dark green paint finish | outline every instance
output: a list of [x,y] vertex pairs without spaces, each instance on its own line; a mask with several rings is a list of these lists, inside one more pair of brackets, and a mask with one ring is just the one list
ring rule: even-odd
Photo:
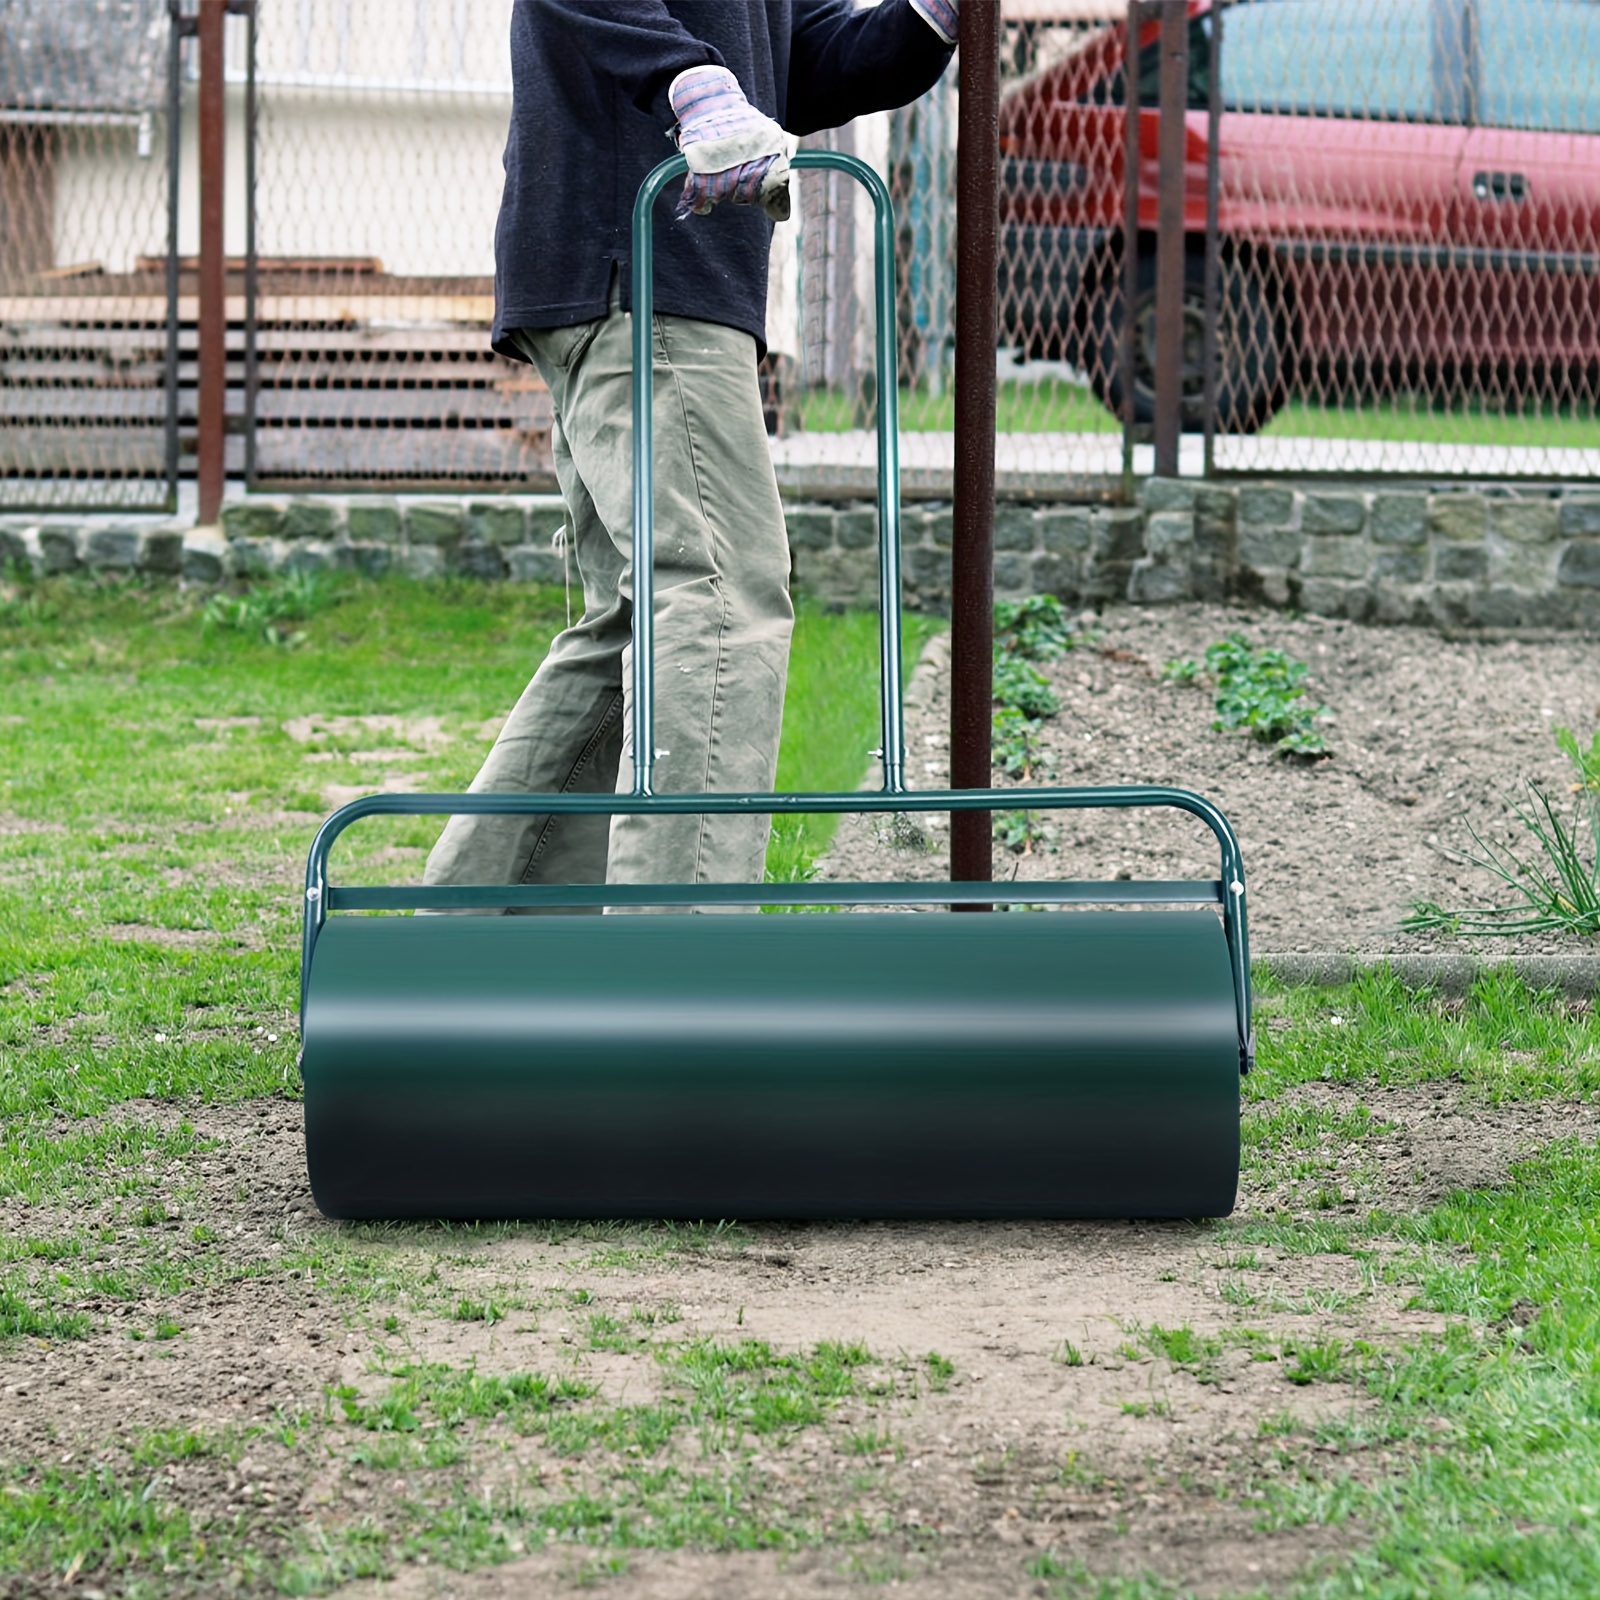
[[1238,1171],[1239,1044],[1229,953],[1215,912],[1086,912],[992,914],[331,917],[318,936],[303,1024],[307,1151],[316,1202],[331,1216],[990,1217],[1217,1216],[1232,1210]]

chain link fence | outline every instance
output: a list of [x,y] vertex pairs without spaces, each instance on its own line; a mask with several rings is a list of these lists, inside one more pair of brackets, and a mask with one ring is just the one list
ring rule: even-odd
[[[255,236],[249,298],[246,470],[252,484],[308,487],[547,486],[551,480],[549,397],[529,368],[491,353],[494,224],[503,181],[501,162],[511,95],[504,0],[259,0],[254,45],[254,132]],[[248,58],[238,58],[234,75],[248,77]]]
[[[1115,361],[1068,359],[1057,336],[1039,320],[1091,280],[1106,228],[1070,238],[1052,216],[1056,189],[1087,184],[1109,217],[1120,217],[1124,192],[1117,131],[1105,120],[1098,161],[1072,164],[1005,153],[1002,162],[997,480],[1002,493],[1111,494],[1119,491],[1123,461],[1122,422],[1096,395],[1094,375],[1111,382]],[[846,179],[810,172],[799,179],[797,222],[777,231],[767,333],[772,345],[769,418],[781,482],[815,492],[863,492],[872,486],[873,377],[868,204]],[[960,62],[934,90],[912,105],[806,141],[859,155],[887,180],[897,216],[898,346],[903,478],[907,494],[949,497],[953,459],[956,199],[955,174]],[[1098,39],[1123,8],[1113,0],[1074,0],[1032,4],[1008,0],[1004,13],[1002,63],[1007,86],[1025,83]]]
[[[1003,100],[1002,321],[1030,365],[1057,360],[1109,410],[1124,410],[1118,340],[1127,334],[1134,439],[1142,439],[1154,410],[1155,216],[1162,182],[1181,183],[1188,265],[1183,306],[1183,422],[1193,435],[1185,469],[1256,473],[1584,478],[1600,470],[1600,3],[1584,0],[1190,0],[1185,172],[1163,174],[1156,162],[1159,0],[1147,0],[1136,24],[1139,180],[1132,317],[1124,319],[1123,257],[1129,49],[1127,16],[1081,37],[1061,60],[1015,85]],[[1214,336],[1213,443],[1204,453],[1208,335]],[[1214,222],[1217,286],[1206,298],[1207,212]]]
[[175,331],[180,314],[168,268],[172,194],[168,105],[173,55],[168,0],[0,0],[0,509],[164,509],[172,504],[176,486]]
[[[1185,472],[1580,479],[1600,471],[1600,0],[1190,0],[1182,373]],[[504,0],[257,0],[254,16],[228,19],[229,466],[256,487],[550,487],[550,403],[535,373],[489,352],[493,234],[510,92]],[[164,505],[192,452],[196,197],[192,51],[183,44],[176,121],[166,111],[173,48],[167,0],[0,0],[0,504]],[[998,484],[1002,493],[1112,495],[1149,467],[1154,388],[1159,5],[1146,0],[1131,52],[1127,0],[1003,0]],[[868,203],[835,174],[800,175],[794,221],[776,231],[763,380],[779,478],[797,491],[871,492],[874,413]],[[899,219],[899,361],[906,492],[949,494],[953,407],[956,73],[912,107],[860,120],[817,141],[862,155],[887,177]],[[1206,293],[1209,218],[1216,280]]]
[[1261,437],[1219,440],[1219,469],[1572,478],[1600,473],[1600,6],[1584,0],[1344,0],[1337,6],[1253,1],[1223,12],[1220,238],[1237,286],[1238,323],[1224,341],[1224,368],[1256,388]]

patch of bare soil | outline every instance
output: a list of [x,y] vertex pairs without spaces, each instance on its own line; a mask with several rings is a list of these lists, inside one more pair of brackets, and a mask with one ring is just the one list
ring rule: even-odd
[[[161,1428],[232,1440],[232,1448],[163,1466],[156,1491],[200,1519],[240,1520],[268,1566],[291,1552],[299,1530],[394,1522],[398,1506],[456,1483],[474,1495],[602,1496],[631,1459],[602,1453],[575,1460],[501,1428],[479,1431],[457,1473],[372,1466],[330,1396],[343,1385],[370,1401],[398,1362],[438,1362],[487,1374],[563,1373],[598,1385],[598,1404],[648,1404],[663,1390],[657,1349],[694,1339],[763,1340],[788,1353],[828,1340],[865,1343],[889,1382],[884,1396],[853,1395],[824,1423],[763,1444],[744,1470],[758,1505],[836,1534],[794,1553],[635,1552],[603,1584],[619,1600],[757,1594],[791,1600],[897,1581],[942,1600],[1049,1593],[1029,1564],[1080,1561],[1097,1574],[1154,1572],[1206,1596],[1277,1588],[1336,1555],[1360,1530],[1261,1531],[1236,1495],[1291,1464],[1324,1460],[1308,1425],[1361,1413],[1368,1402],[1351,1384],[1292,1382],[1286,1350],[1298,1342],[1426,1336],[1439,1320],[1406,1307],[1410,1291],[1353,1257],[1234,1245],[1214,1224],[769,1224],[691,1246],[646,1227],[349,1228],[320,1218],[306,1186],[299,1104],[282,1100],[218,1106],[134,1102],[100,1123],[61,1123],[62,1134],[125,1126],[173,1136],[192,1126],[200,1149],[137,1154],[99,1173],[70,1207],[0,1200],[0,1224],[11,1239],[84,1242],[99,1276],[62,1307],[89,1315],[87,1337],[0,1345],[0,1460],[18,1465],[128,1468],[138,1440]],[[1468,1104],[1452,1086],[1362,1091],[1314,1084],[1266,1108],[1338,1113],[1307,1174],[1291,1182],[1271,1146],[1248,1138],[1237,1220],[1414,1209],[1459,1186],[1501,1182],[1513,1160],[1559,1137],[1596,1137],[1594,1106]],[[341,1591],[361,1600],[563,1594],[597,1577],[597,1553],[558,1543],[478,1574],[405,1563],[397,1583]],[[1192,1329],[1213,1351],[1202,1363],[1174,1364],[1150,1342],[1151,1326]],[[665,1456],[694,1471],[736,1463],[683,1438]],[[1393,1464],[1376,1452],[1330,1464],[1376,1475]],[[614,1347],[594,1338],[598,1318],[638,1335]],[[45,1578],[0,1593],[59,1593]]]
[[[1460,950],[1459,939],[1401,932],[1399,924],[1419,898],[1458,908],[1501,902],[1498,882],[1453,857],[1474,847],[1469,829],[1527,845],[1506,804],[1525,776],[1564,799],[1571,772],[1554,744],[1553,727],[1570,726],[1585,744],[1600,719],[1600,640],[1578,636],[1493,642],[1231,607],[1190,605],[1167,608],[1112,607],[1091,621],[1093,641],[1043,667],[1062,705],[1057,715],[1038,724],[1049,769],[1032,780],[1066,785],[1163,784],[1196,790],[1219,804],[1240,837],[1249,884],[1252,947],[1256,952]],[[1285,759],[1243,734],[1213,731],[1210,691],[1161,682],[1162,667],[1174,658],[1200,660],[1208,646],[1234,633],[1310,664],[1309,697],[1332,713],[1322,727],[1333,755],[1317,762]],[[1002,879],[1215,876],[1217,855],[1204,827],[1174,812],[1041,813],[1047,838],[1028,855],[995,846],[994,871]],[[945,819],[929,818],[910,831],[867,816],[844,820],[822,874],[826,879],[932,879],[949,875]],[[907,781],[912,789],[948,786],[948,657],[944,657],[906,713]],[[1592,938],[1553,935],[1470,941],[1485,956],[1594,950]]]

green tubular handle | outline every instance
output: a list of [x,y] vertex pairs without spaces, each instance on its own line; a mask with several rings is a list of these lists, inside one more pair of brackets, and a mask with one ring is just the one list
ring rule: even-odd
[[[856,156],[826,151],[800,151],[790,161],[795,169],[832,169],[854,178],[869,193],[874,205],[874,228],[879,538],[880,676],[883,788],[888,794],[903,791],[904,745],[902,714],[900,491],[893,203],[885,183],[874,169]],[[666,184],[688,172],[686,160],[679,154],[659,164],[642,183],[633,211],[633,524],[634,642],[632,662],[633,794],[652,795],[653,743],[653,363],[651,356],[653,320],[653,209]]]

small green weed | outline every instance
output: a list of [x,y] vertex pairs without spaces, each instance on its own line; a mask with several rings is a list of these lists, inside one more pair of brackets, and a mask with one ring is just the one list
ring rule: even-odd
[[1311,1343],[1286,1342],[1282,1347],[1281,1358],[1285,1363],[1284,1376],[1292,1383],[1303,1386],[1311,1383],[1345,1381],[1353,1377],[1352,1355],[1357,1349],[1335,1339]]
[[956,1371],[955,1364],[938,1353],[930,1351],[923,1359],[931,1387],[938,1392],[947,1388]]
[[1152,1353],[1163,1356],[1174,1366],[1189,1373],[1202,1383],[1212,1384],[1218,1381],[1217,1366],[1225,1346],[1220,1338],[1201,1335],[1187,1327],[1168,1329],[1154,1323],[1144,1334],[1145,1343]]
[[202,631],[207,636],[218,631],[231,631],[259,639],[269,645],[293,648],[305,642],[306,633],[294,625],[306,622],[336,602],[337,590],[321,573],[297,570],[263,584],[252,585],[239,595],[213,595],[202,611]]
[[1125,1401],[1120,1404],[1120,1413],[1140,1419],[1150,1416],[1158,1418],[1166,1418],[1171,1416],[1171,1407],[1169,1402],[1163,1400],[1153,1401]]
[[1070,1576],[1073,1572],[1073,1566],[1052,1551],[1046,1550],[1031,1558],[1024,1569],[1029,1577],[1041,1579],[1049,1579]]
[[1063,1339],[1053,1354],[1052,1359],[1063,1366],[1072,1367],[1082,1367],[1086,1362],[1079,1348],[1069,1339]]
[[996,706],[1013,709],[1028,719],[1037,720],[1054,715],[1061,706],[1045,675],[1027,661],[1007,656],[996,656],[993,677],[993,693]]
[[891,1453],[895,1450],[894,1440],[887,1430],[867,1429],[850,1433],[844,1440],[844,1453],[859,1456],[875,1456]]
[[994,608],[994,645],[998,654],[1028,660],[1054,660],[1064,655],[1074,646],[1073,634],[1060,601],[1052,595],[1038,595],[1014,602],[998,601]]
[[643,1338],[629,1329],[622,1321],[606,1313],[598,1312],[590,1315],[588,1343],[591,1349],[618,1352],[626,1352],[636,1348],[645,1342]]

